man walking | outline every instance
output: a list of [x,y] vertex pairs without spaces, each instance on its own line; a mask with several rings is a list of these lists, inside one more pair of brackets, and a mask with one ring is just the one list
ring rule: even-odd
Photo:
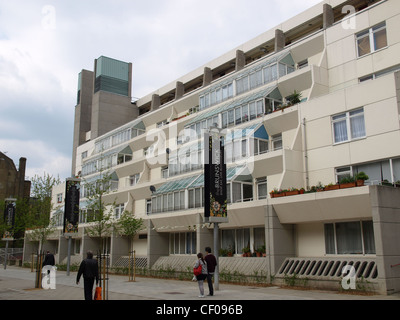
[[215,267],[217,266],[217,262],[215,256],[211,253],[211,249],[210,247],[206,247],[205,249],[206,253],[205,260],[207,263],[208,274],[207,275],[207,279],[209,290],[209,295],[212,296],[213,296],[214,293],[212,279],[213,276],[215,271]]
[[85,259],[81,262],[79,270],[77,275],[76,284],[79,284],[80,277],[83,275],[84,281],[84,292],[85,300],[93,300],[93,288],[95,278],[96,280],[96,285],[98,285],[99,281],[98,267],[98,263],[96,259],[93,259],[93,254],[90,250],[87,253],[87,259]]

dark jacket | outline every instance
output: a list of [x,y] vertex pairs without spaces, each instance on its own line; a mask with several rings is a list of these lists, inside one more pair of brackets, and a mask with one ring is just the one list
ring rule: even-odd
[[207,254],[204,258],[204,259],[207,263],[208,273],[214,273],[215,271],[215,266],[216,268],[217,262],[215,256],[212,254]]
[[78,283],[82,274],[84,278],[92,278],[96,279],[96,283],[98,283],[99,279],[98,267],[98,263],[97,260],[93,259],[84,259],[81,263],[77,276],[77,280],[76,280]]
[[49,265],[54,266],[55,264],[55,259],[53,254],[49,253],[48,254],[47,253],[43,262],[43,266]]

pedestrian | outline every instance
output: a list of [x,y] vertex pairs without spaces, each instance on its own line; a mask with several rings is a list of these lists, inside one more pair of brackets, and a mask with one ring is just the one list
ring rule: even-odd
[[202,253],[198,253],[197,256],[198,260],[196,262],[194,266],[194,268],[198,268],[200,264],[202,267],[202,272],[201,274],[196,276],[200,292],[199,298],[204,298],[204,281],[207,277],[207,264],[203,257],[203,255]]
[[47,251],[46,254],[45,258],[43,262],[43,267],[47,265],[54,266],[55,264],[55,259],[53,254],[49,251]]
[[206,255],[204,258],[207,264],[207,279],[209,291],[209,296],[213,296],[214,294],[214,292],[212,280],[215,270],[216,265],[217,267],[217,262],[215,257],[211,252],[211,248],[209,247],[205,247]]
[[94,280],[96,280],[96,285],[98,285],[99,281],[98,263],[96,259],[93,259],[93,254],[90,250],[87,253],[87,258],[81,262],[77,276],[76,283],[78,286],[81,275],[83,275],[84,281],[84,292],[85,300],[93,300],[93,290]]

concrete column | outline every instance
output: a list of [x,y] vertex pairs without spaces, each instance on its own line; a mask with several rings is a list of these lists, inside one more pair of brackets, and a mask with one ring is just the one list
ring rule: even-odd
[[205,247],[210,246],[208,247],[213,248],[213,229],[209,229],[206,227],[203,228],[203,217],[199,214],[197,218],[197,222],[196,237],[197,241],[196,242],[196,253],[202,252],[204,256],[205,254]]
[[275,32],[275,52],[278,52],[282,50],[285,46],[285,36],[282,30],[278,29],[276,29]]
[[176,85],[175,100],[176,100],[180,98],[184,95],[185,91],[184,85],[183,83],[178,81],[177,83],[176,81]]
[[160,96],[157,94],[153,94],[152,97],[151,107],[151,111],[157,110],[161,105],[161,103]]
[[334,21],[334,15],[332,6],[328,4],[324,4],[323,7],[323,27],[324,29],[328,28],[333,25]]
[[86,258],[86,255],[87,251],[92,251],[94,256],[98,255],[97,254],[97,251],[100,250],[100,239],[98,238],[92,238],[87,235],[83,235],[82,238],[82,251],[81,253],[83,258]]
[[60,235],[58,245],[58,253],[57,257],[58,261],[55,262],[61,264],[66,263],[67,259],[68,251],[68,237],[67,239],[64,235]]
[[153,230],[154,226],[151,220],[148,220],[148,237],[147,254],[148,260],[147,262],[148,268],[151,268],[157,260],[159,258],[162,256],[169,256],[169,233],[160,233],[155,230]]
[[265,208],[265,225],[266,247],[266,253],[268,261],[268,274],[273,275],[277,274],[281,265],[286,258],[295,256],[295,252],[294,229],[293,225],[282,225],[272,205],[267,205]]
[[241,70],[245,67],[246,61],[245,55],[243,51],[239,50],[237,50],[236,53],[236,71],[240,71]]
[[120,236],[114,233],[113,233],[111,237],[111,241],[110,246],[111,246],[110,251],[110,265],[113,266],[116,260],[120,258],[122,256],[128,256],[130,248],[129,247],[129,241],[128,237],[126,237]]
[[372,214],[378,274],[379,290],[381,294],[391,294],[400,291],[400,266],[393,266],[400,263],[400,248],[399,244],[400,224],[400,189],[396,188],[381,186],[370,186],[370,198]]
[[204,69],[203,82],[203,87],[204,87],[208,85],[212,82],[212,78],[213,78],[211,69],[209,67],[205,67]]

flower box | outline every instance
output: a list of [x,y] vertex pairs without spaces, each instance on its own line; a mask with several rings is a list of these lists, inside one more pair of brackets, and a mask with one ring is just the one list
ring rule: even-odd
[[298,195],[300,193],[299,190],[293,190],[291,191],[287,191],[285,192],[286,196]]
[[339,184],[334,184],[336,185],[329,185],[325,186],[324,190],[326,191],[335,190],[339,189],[340,188]]
[[340,184],[340,189],[349,188],[356,187],[356,182],[347,182],[349,183],[344,183]]

